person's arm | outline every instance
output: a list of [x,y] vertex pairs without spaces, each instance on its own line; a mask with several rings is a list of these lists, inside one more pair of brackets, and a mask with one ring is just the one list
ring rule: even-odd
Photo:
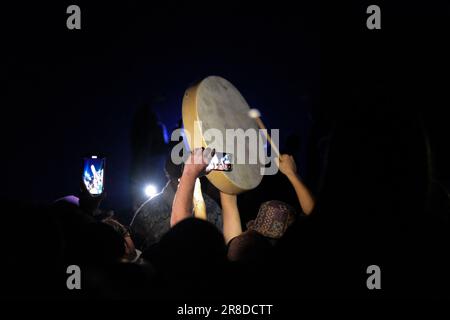
[[104,192],[100,195],[96,196],[93,196],[88,190],[84,182],[82,181],[81,180],[80,184],[79,207],[81,210],[91,216],[93,216],[97,213],[98,213],[100,209],[99,208],[101,203],[106,197],[106,192]]
[[221,192],[220,193],[221,203],[222,207],[223,227],[223,234],[225,239],[226,245],[231,240],[242,233],[242,230],[240,216],[237,204],[237,195],[231,195]]
[[202,148],[197,148],[190,155],[185,164],[182,176],[176,193],[174,199],[171,216],[170,224],[172,226],[184,219],[188,218],[192,216],[192,212],[193,196],[196,180],[205,170],[213,154],[210,149],[203,150]]
[[286,175],[289,180],[293,186],[295,190],[302,209],[305,214],[308,215],[313,211],[315,205],[315,201],[313,196],[309,190],[299,177],[294,159],[291,155],[284,154],[280,156],[279,163],[279,167],[281,172]]
[[206,206],[202,193],[201,187],[201,183],[199,178],[197,178],[195,182],[194,193],[193,197],[194,215],[197,219],[207,220],[207,217]]

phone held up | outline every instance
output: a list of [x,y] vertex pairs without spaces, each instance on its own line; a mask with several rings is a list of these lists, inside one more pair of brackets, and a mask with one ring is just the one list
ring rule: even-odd
[[104,180],[105,158],[93,155],[93,156],[83,158],[83,164],[82,179],[85,186],[89,193],[94,196],[98,196],[104,193]]
[[216,171],[225,171],[227,172],[232,171],[232,155],[227,153],[215,152],[215,153],[210,162],[206,170],[207,171],[215,170]]

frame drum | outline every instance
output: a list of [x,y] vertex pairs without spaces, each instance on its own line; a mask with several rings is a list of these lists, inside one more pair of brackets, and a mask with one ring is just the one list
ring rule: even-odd
[[[248,116],[250,108],[246,101],[236,88],[226,79],[216,76],[211,76],[206,78],[186,91],[183,99],[182,116],[186,139],[191,150],[200,147],[205,147],[215,148],[217,152],[226,152],[232,154],[232,171],[228,172],[220,171],[212,171],[207,176],[211,183],[220,190],[229,194],[238,194],[256,188],[260,183],[262,179],[261,169],[264,165],[258,160],[258,152],[264,149],[263,139],[259,132],[257,122]],[[236,132],[237,128],[242,132],[253,132],[257,140],[253,139],[253,143],[248,137],[240,141],[234,137],[227,139],[227,132]],[[207,131],[211,132],[213,128],[215,132],[220,131],[221,135],[211,138]],[[258,144],[249,148],[249,143]],[[236,160],[245,157],[245,162]],[[249,159],[256,159],[256,161],[249,161]]]

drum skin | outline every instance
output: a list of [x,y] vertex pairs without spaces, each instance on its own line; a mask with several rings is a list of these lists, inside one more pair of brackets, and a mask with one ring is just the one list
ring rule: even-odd
[[[213,171],[206,176],[213,185],[223,192],[230,194],[238,194],[256,188],[262,180],[261,169],[262,165],[258,163],[249,164],[247,160],[245,164],[236,164],[237,152],[234,139],[226,139],[226,129],[256,130],[258,138],[258,148],[263,148],[262,141],[256,121],[248,116],[249,106],[237,89],[226,79],[216,76],[210,76],[186,90],[183,100],[182,114],[184,129],[190,134],[186,134],[187,141],[190,149],[201,147],[214,147],[218,153],[233,150],[233,170],[229,172]],[[224,143],[219,143],[219,149],[214,141],[208,146],[204,134],[207,129],[216,129],[221,131],[224,139]],[[249,159],[249,152],[255,152],[253,148],[249,148],[249,144],[245,142],[245,159]],[[202,124],[200,128],[199,121]]]

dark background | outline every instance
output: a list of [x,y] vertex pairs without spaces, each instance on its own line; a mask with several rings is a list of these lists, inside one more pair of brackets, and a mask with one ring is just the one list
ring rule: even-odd
[[107,205],[120,209],[129,206],[130,133],[133,114],[141,104],[150,103],[168,130],[176,126],[181,116],[181,100],[184,92],[190,84],[209,75],[219,75],[228,79],[239,88],[250,104],[261,109],[267,126],[281,129],[283,138],[294,131],[305,135],[310,124],[310,110],[319,85],[319,28],[316,8],[308,5],[292,8],[274,8],[271,4],[245,7],[238,3],[192,4],[180,5],[173,2],[151,5],[134,2],[95,4],[80,1],[82,29],[70,31],[66,27],[66,7],[72,3],[21,5],[5,10],[5,35],[3,49],[7,55],[2,64],[7,87],[6,96],[2,97],[4,129],[2,133],[6,146],[3,195],[44,202],[77,192],[80,169],[80,157],[86,154],[104,154],[107,158]]
[[[367,31],[365,11],[370,2],[351,2],[333,5],[308,1],[244,4],[240,2],[214,2],[182,5],[168,0],[159,4],[148,4],[132,1],[96,3],[78,1],[72,2],[2,5],[1,29],[3,57],[1,61],[5,92],[1,97],[3,183],[1,189],[1,197],[44,203],[78,191],[81,157],[86,154],[104,154],[107,158],[107,207],[126,210],[130,205],[130,131],[133,114],[142,103],[152,103],[159,118],[168,129],[175,127],[181,115],[181,100],[184,90],[191,84],[209,75],[220,75],[231,81],[241,92],[251,105],[259,108],[268,127],[281,129],[281,143],[293,132],[300,137],[298,160],[301,174],[308,177],[314,186],[320,174],[320,141],[333,126],[334,120],[352,113],[355,100],[363,111],[367,102],[385,97],[403,97],[401,108],[414,108],[420,112],[429,132],[436,177],[448,185],[449,179],[447,149],[449,133],[445,111],[448,106],[448,39],[449,4],[445,2],[379,4],[382,11],[382,30]],[[67,30],[66,25],[66,7],[77,3],[81,8],[82,30]]]

